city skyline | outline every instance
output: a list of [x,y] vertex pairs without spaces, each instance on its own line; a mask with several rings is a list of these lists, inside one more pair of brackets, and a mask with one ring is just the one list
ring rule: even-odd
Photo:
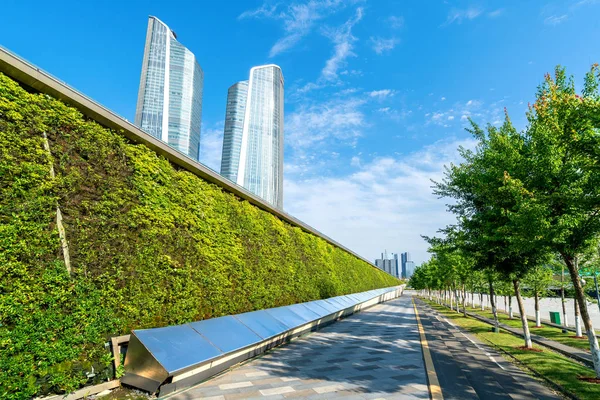
[[174,31],[157,17],[149,16],[136,111],[135,124],[153,136],[160,139],[179,151],[194,159],[199,160],[201,133],[203,77],[203,72],[194,54],[179,42]]

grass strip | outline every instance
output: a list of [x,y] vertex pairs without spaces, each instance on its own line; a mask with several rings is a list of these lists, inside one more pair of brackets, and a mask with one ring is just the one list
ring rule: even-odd
[[[535,327],[535,322],[529,321],[530,333],[538,335],[565,345],[580,349],[588,352],[590,351],[589,344],[587,337],[579,338],[575,338],[575,332],[568,331],[567,333],[562,333],[561,329],[545,325],[542,322],[542,327],[540,328]],[[511,320],[508,315],[498,311],[498,318],[500,322],[512,327],[521,329],[522,327],[520,317],[514,317]],[[493,313],[487,309],[484,311],[474,309],[470,309],[467,306],[467,311],[493,320]]]
[[571,396],[582,399],[600,399],[600,385],[581,381],[577,377],[595,377],[594,371],[544,347],[534,345],[534,348],[542,351],[529,351],[518,348],[524,344],[523,340],[503,330],[497,334],[490,331],[490,325],[473,318],[464,316],[435,303],[424,300],[428,305],[453,323],[473,334],[479,339],[508,354],[538,375],[560,387]]

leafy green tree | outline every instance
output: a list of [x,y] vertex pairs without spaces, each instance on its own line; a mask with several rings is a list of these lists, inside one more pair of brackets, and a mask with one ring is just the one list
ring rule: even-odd
[[512,213],[519,209],[522,192],[522,186],[512,176],[526,176],[528,172],[524,166],[523,149],[526,144],[523,137],[515,130],[507,114],[504,123],[500,128],[489,126],[484,130],[472,122],[470,131],[478,142],[476,149],[472,151],[462,148],[458,148],[463,160],[459,165],[451,165],[446,171],[444,181],[435,183],[434,193],[440,196],[454,199],[455,203],[448,206],[450,211],[457,215],[458,223],[443,230],[448,234],[454,233],[462,237],[461,246],[473,259],[475,269],[487,271],[488,283],[492,310],[498,327],[494,290],[494,280],[511,278],[519,307],[524,334],[526,347],[531,348],[532,344],[520,289],[520,282],[530,268],[539,264],[545,258],[546,250],[545,246],[533,246],[529,243],[513,240]]
[[577,94],[573,80],[567,76],[564,68],[557,67],[554,76],[547,75],[536,96],[536,100],[528,113],[528,127],[524,133],[523,164],[528,173],[513,182],[515,188],[520,187],[519,205],[510,216],[514,233],[512,240],[525,247],[536,246],[548,247],[561,256],[569,272],[574,289],[575,295],[587,333],[596,374],[600,378],[600,349],[588,310],[579,273],[578,260],[600,233],[600,95],[598,89],[600,85],[600,69],[594,64],[586,75],[581,95]]

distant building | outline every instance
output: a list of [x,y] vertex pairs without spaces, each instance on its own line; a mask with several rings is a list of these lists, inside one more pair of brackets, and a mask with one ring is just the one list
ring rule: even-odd
[[178,42],[176,34],[165,24],[156,17],[150,16],[149,18],[135,119],[135,124],[148,133],[195,160],[198,160],[199,152],[202,106],[203,72],[193,53]]
[[[279,66],[273,64],[254,67],[250,70],[249,82],[242,81],[229,88],[226,114],[221,171],[222,174],[279,209],[283,209],[283,164],[284,82],[282,72]],[[239,120],[242,115],[241,134]]]
[[398,254],[391,253],[391,258],[388,258],[387,252],[383,252],[380,259],[375,259],[375,265],[380,269],[395,277],[399,278],[400,266],[399,261]]
[[[409,252],[403,252],[405,253],[401,253],[401,278],[406,279],[410,277],[414,271],[415,265],[411,258],[411,257]],[[410,275],[409,272],[409,268],[410,270]]]
[[415,268],[415,263],[412,261],[408,261],[406,262],[405,271],[406,269],[405,277],[406,279],[410,279],[414,272]]

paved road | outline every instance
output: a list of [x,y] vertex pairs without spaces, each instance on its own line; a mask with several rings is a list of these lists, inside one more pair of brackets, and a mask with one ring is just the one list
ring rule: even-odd
[[336,398],[361,399],[425,399],[429,397],[418,330],[410,297],[402,297],[393,301],[378,305],[333,324],[319,331],[278,348],[257,359],[232,370],[221,376],[175,396],[176,400],[199,399],[217,399],[222,400],[260,398],[276,399],[289,398],[332,399]]
[[[430,397],[417,322],[411,297],[406,295],[398,299],[382,304],[333,324],[317,332],[291,342],[202,384],[170,398],[174,400],[209,399],[218,400],[263,398],[274,399],[297,398],[322,399],[426,399]],[[436,318],[433,311],[420,303],[419,313],[427,338],[444,399],[529,399],[533,398],[558,399],[553,393],[496,354],[494,362],[485,353],[494,353],[482,345],[473,342],[449,324]]]
[[494,350],[485,345],[472,336],[463,332],[450,322],[438,314],[420,300],[416,300],[420,317],[432,355],[437,375],[444,399],[560,399],[560,397],[517,367],[507,361]]

